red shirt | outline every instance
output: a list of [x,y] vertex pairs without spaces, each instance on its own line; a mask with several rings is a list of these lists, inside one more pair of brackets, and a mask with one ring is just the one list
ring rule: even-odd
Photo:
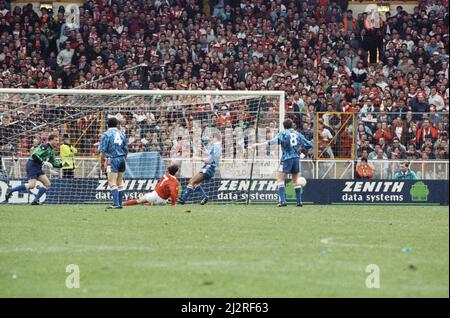
[[170,196],[172,205],[175,205],[178,194],[178,190],[179,182],[176,177],[175,177],[169,174],[171,173],[166,172],[163,177],[159,180],[155,188],[155,190],[161,199],[167,200]]

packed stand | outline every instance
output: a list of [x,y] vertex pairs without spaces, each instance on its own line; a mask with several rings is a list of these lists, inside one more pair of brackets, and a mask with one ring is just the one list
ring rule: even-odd
[[[421,1],[412,14],[406,13],[401,6],[395,8],[382,19],[373,13],[353,15],[346,1],[310,0],[304,1],[228,0],[208,1],[210,7],[203,7],[205,1],[184,0],[164,1],[132,1],[118,0],[88,1],[79,8],[79,19],[64,19],[69,13],[62,6],[56,11],[44,9],[35,13],[30,5],[23,8],[13,7],[6,0],[0,0],[0,87],[35,88],[69,88],[82,86],[94,89],[283,90],[287,93],[286,110],[301,132],[313,139],[315,112],[342,111],[359,113],[355,121],[357,137],[356,153],[358,157],[393,159],[448,159],[448,1],[436,0]],[[129,135],[133,151],[164,149],[170,127],[165,131],[141,131]],[[27,112],[1,112],[16,105],[1,102],[0,111],[2,132],[27,121]],[[336,139],[352,139],[326,125],[327,136],[318,135],[320,139],[328,138],[331,143],[326,153],[336,152]],[[164,115],[145,119],[150,125],[165,126]],[[235,117],[229,123],[234,127],[251,121]],[[180,109],[180,120],[176,124],[186,126],[192,118],[186,118]],[[128,125],[136,125],[138,115],[132,113]],[[119,71],[135,67],[133,70],[111,76]],[[276,115],[278,106],[269,106]],[[90,118],[80,118],[81,125]],[[5,152],[9,145],[1,145]],[[136,67],[144,63],[149,67]],[[218,110],[214,116],[222,116]],[[314,157],[313,152],[304,155]]]

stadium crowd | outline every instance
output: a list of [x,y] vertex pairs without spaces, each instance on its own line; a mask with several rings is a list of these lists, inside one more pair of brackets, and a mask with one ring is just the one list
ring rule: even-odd
[[[73,88],[81,85],[94,89],[261,90],[284,90],[287,96],[286,110],[300,131],[313,138],[315,112],[341,111],[356,112],[357,156],[372,159],[448,159],[448,65],[449,61],[448,0],[421,0],[411,15],[400,6],[394,8],[382,18],[372,12],[355,15],[347,9],[348,1],[310,0],[212,0],[208,1],[188,0],[90,0],[79,8],[79,20],[71,17],[62,6],[55,10],[43,8],[36,13],[30,4],[22,8],[11,6],[10,1],[0,0],[0,88]],[[136,129],[144,119],[145,126],[165,126],[164,116],[130,114],[129,119],[131,151],[153,150],[162,151],[170,148],[170,126],[166,130]],[[339,143],[351,138],[326,122],[321,122],[319,139],[323,144],[323,156],[339,157]],[[28,112],[4,112],[15,105],[0,101],[0,126],[2,136],[26,126]],[[223,123],[233,126],[250,123],[250,118],[227,117],[227,105],[216,116],[215,125]],[[89,125],[89,118],[80,118],[78,128]],[[190,119],[183,118],[180,125],[188,125]],[[30,148],[33,144],[25,142],[23,148]],[[134,67],[131,71],[110,75]],[[146,62],[149,67],[136,67]],[[279,111],[274,105],[271,114]],[[180,119],[185,115],[180,109]]]

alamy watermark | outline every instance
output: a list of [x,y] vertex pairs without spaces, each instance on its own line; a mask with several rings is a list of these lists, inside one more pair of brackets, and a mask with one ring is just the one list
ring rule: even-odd
[[370,273],[369,274],[366,279],[365,283],[367,288],[380,288],[380,269],[378,265],[374,264],[368,264],[366,268],[366,273]]
[[76,264],[70,264],[66,266],[66,273],[70,273],[66,278],[65,282],[66,288],[72,289],[73,288],[80,288],[80,270],[78,265]]

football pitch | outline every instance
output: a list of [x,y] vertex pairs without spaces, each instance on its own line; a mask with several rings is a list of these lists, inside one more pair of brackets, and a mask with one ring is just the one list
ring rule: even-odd
[[[121,210],[106,210],[104,205],[81,205],[13,206],[1,205],[0,210],[0,297],[449,297],[449,218],[448,207],[430,206],[313,206],[277,208],[273,206],[213,205],[205,206],[194,205],[154,207],[148,206],[127,207]],[[74,264],[79,272],[79,288],[68,288],[65,281],[74,282],[70,264]],[[375,281],[367,277],[379,273]],[[378,288],[371,288],[378,279]]]

